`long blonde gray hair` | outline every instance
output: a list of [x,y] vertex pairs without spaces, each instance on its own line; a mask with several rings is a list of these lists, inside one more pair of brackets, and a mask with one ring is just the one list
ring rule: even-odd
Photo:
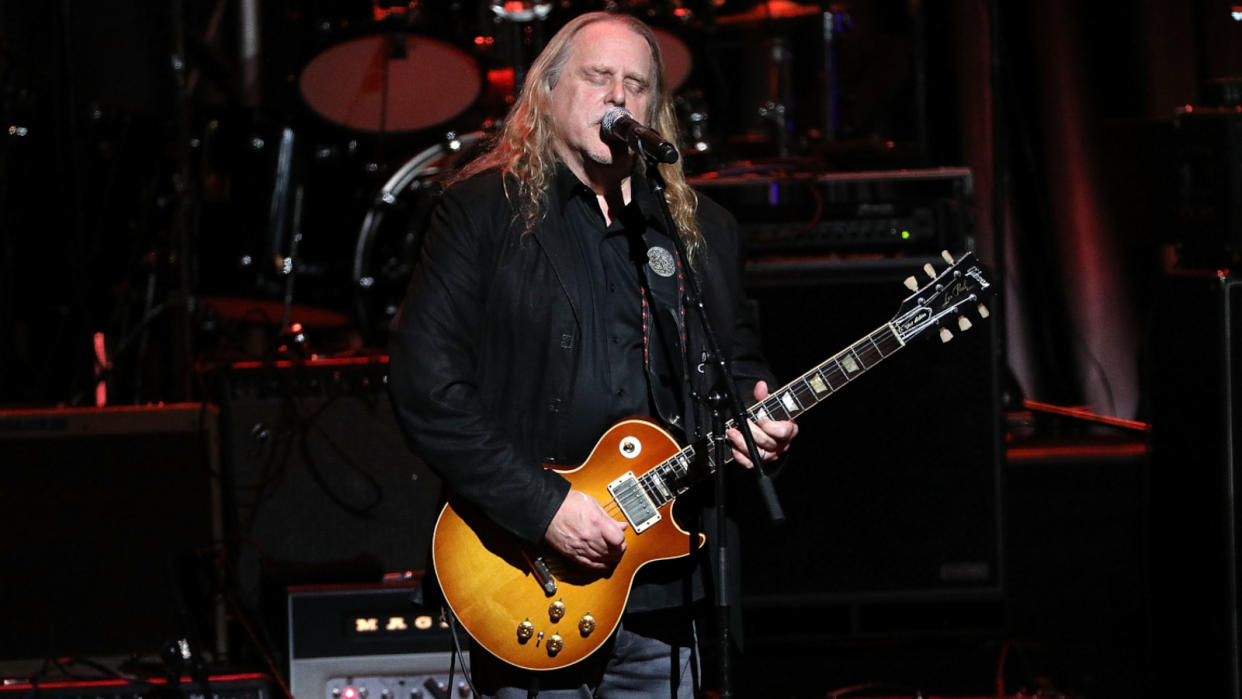
[[[606,12],[593,12],[578,16],[566,24],[549,42],[530,67],[521,91],[508,115],[492,149],[469,163],[453,177],[451,181],[461,180],[488,169],[499,168],[505,174],[506,194],[516,199],[525,234],[531,232],[543,214],[558,159],[554,146],[551,110],[552,92],[560,79],[582,29],[597,22],[608,21],[621,23],[643,38],[649,46],[656,75],[650,114],[637,115],[680,148],[676,117],[666,78],[661,50],[655,35],[645,23],[630,15]],[[660,164],[660,171],[667,185],[665,194],[675,223],[693,259],[703,239],[695,221],[696,198],[686,181],[680,162],[672,165]],[[516,184],[517,192],[508,192],[509,181]],[[641,159],[636,157],[635,168],[642,167]]]

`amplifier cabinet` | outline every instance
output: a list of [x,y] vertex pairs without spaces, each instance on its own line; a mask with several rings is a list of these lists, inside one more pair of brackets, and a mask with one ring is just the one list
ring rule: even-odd
[[[776,531],[751,495],[736,488],[733,512],[741,524],[741,579],[747,640],[905,635],[947,630],[1004,628],[1000,481],[1001,449],[997,322],[976,320],[976,326],[944,345],[928,333],[798,421],[802,430],[773,480],[788,521]],[[785,284],[748,279],[749,293],[757,305],[766,357],[781,381],[796,377],[890,319],[908,292],[901,280],[908,274],[924,274],[916,267],[825,273],[818,278],[796,278]]]
[[290,586],[380,583],[387,574],[423,569],[438,505],[440,481],[405,447],[386,393],[387,358],[375,357],[232,365],[208,369],[204,381],[221,408],[225,531],[229,542],[232,577],[241,606],[259,620],[272,637],[281,637],[286,591]]
[[0,658],[14,659],[65,656],[116,656],[153,653],[172,639],[187,637],[205,644],[214,623],[218,635],[220,615],[212,600],[213,547],[221,538],[220,495],[215,408],[196,403],[125,407],[0,410],[0,543],[6,571],[0,590]]
[[1238,549],[1242,536],[1242,519],[1237,511],[1240,493],[1237,448],[1242,432],[1242,340],[1242,283],[1214,269],[1168,276],[1159,287],[1153,318],[1152,355],[1149,390],[1152,409],[1152,457],[1150,481],[1150,688],[1173,695],[1182,692],[1190,680],[1203,696],[1242,698],[1242,647],[1238,644],[1242,621]]
[[[290,688],[296,699],[340,699],[347,696],[396,697],[435,696],[452,682],[460,691],[465,676],[460,665],[455,666],[454,680],[449,675],[454,645],[450,629],[442,621],[438,610],[413,602],[413,583],[369,585],[303,586],[288,589]],[[466,636],[463,630],[459,635],[468,669],[468,653],[464,652]]]

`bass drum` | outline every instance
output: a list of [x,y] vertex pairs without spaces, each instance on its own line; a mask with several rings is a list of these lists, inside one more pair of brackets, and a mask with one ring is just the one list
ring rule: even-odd
[[353,261],[356,321],[365,341],[372,346],[385,344],[388,325],[402,302],[435,204],[444,182],[452,173],[479,153],[489,136],[486,132],[476,131],[459,137],[453,136],[416,154],[387,180],[374,199],[363,220],[357,236]]

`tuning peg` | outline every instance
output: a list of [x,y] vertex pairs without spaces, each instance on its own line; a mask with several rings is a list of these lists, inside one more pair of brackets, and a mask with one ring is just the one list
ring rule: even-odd
[[941,327],[939,333],[940,339],[943,343],[947,343],[953,339],[953,335],[951,331],[947,328]]
[[958,316],[958,326],[960,330],[964,332],[969,330],[973,327],[969,319],[963,315]]
[[954,260],[951,254],[946,250],[941,250],[941,257],[950,265],[954,265]]
[[930,263],[926,263],[923,268],[923,270],[929,277],[934,279],[937,275],[934,268]]
[[982,303],[977,304],[977,311],[981,318],[987,318],[990,316],[990,312],[986,306]]
[[919,287],[918,283],[915,277],[912,275],[906,278],[902,283],[911,291],[917,291]]

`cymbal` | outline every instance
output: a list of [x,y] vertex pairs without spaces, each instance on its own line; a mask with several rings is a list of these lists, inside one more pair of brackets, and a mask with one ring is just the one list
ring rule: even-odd
[[[284,313],[284,304],[278,300],[239,297],[205,296],[200,299],[218,317],[226,321],[254,325],[274,326],[279,324]],[[308,328],[323,329],[336,329],[346,327],[351,323],[349,316],[334,311],[302,305],[293,305],[290,310],[290,323],[299,323]]]
[[820,6],[812,4],[803,4],[786,0],[766,0],[745,11],[716,18],[718,24],[731,27],[748,28],[754,28],[763,26],[768,23],[783,20],[793,20],[816,15],[820,13]]

